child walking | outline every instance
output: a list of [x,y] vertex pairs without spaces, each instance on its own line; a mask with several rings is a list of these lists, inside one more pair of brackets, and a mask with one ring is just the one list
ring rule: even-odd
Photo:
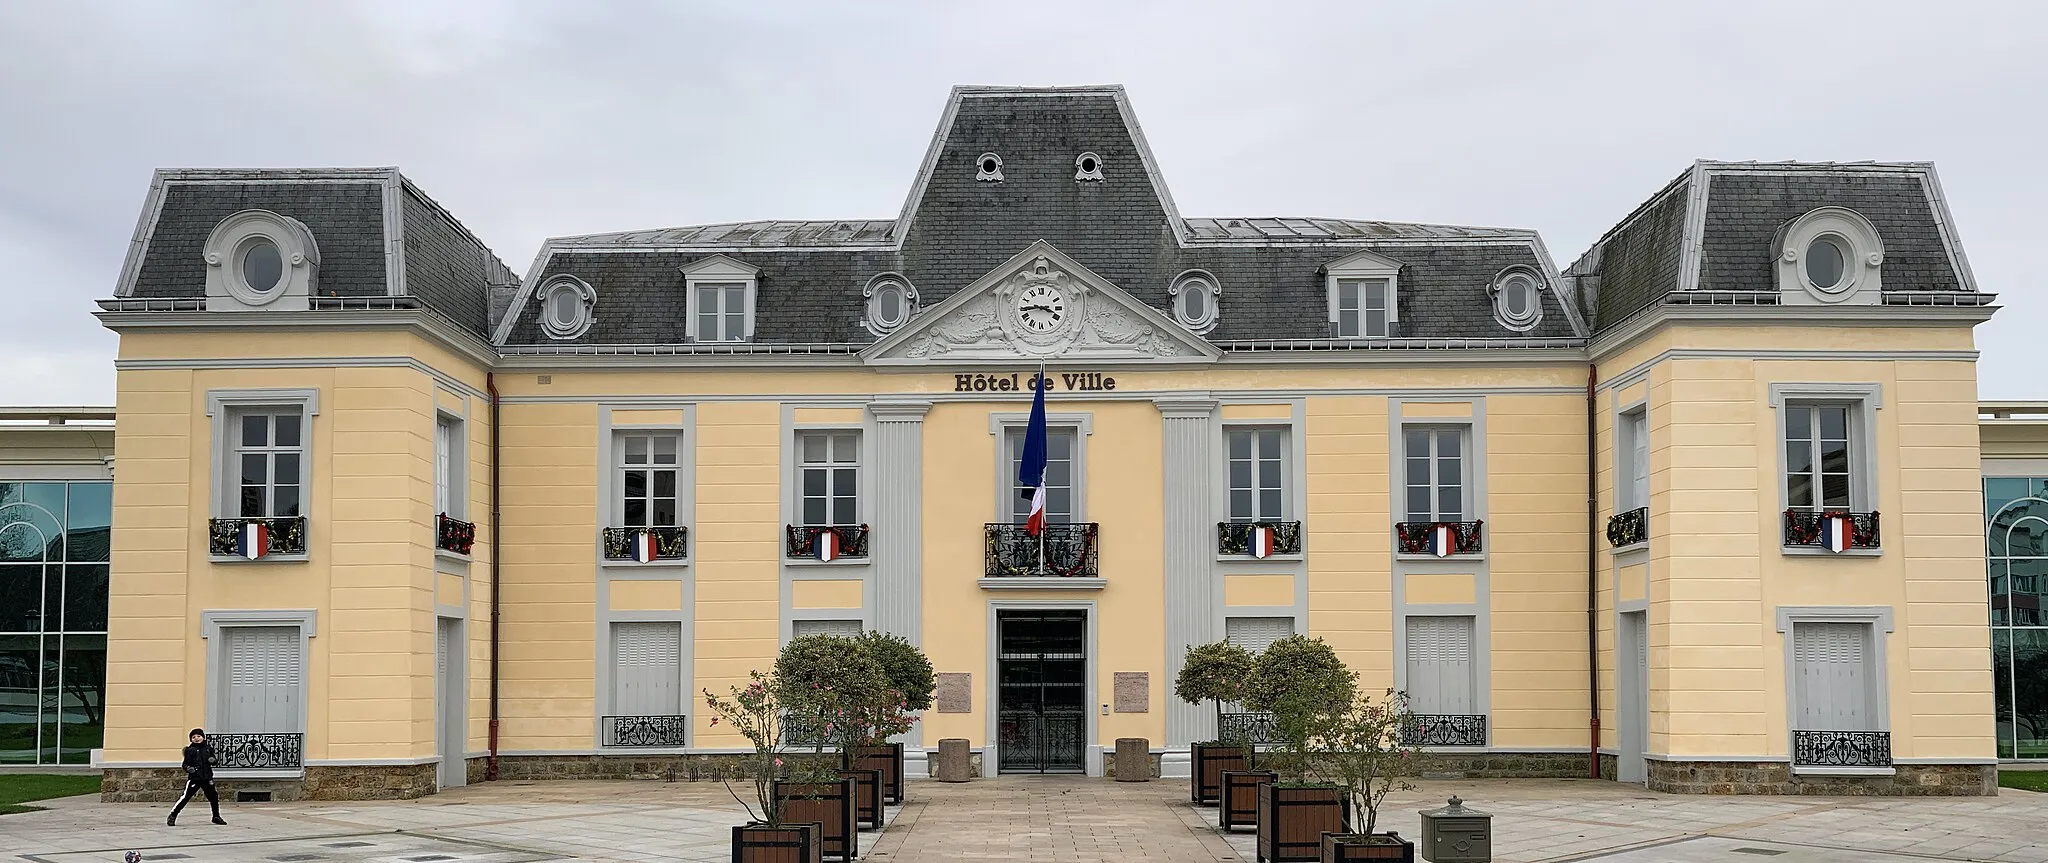
[[188,778],[188,782],[181,798],[172,810],[167,820],[167,826],[175,826],[178,815],[197,793],[203,792],[212,812],[212,823],[218,825],[227,824],[220,816],[217,791],[213,783],[212,762],[212,750],[203,729],[195,728],[189,734],[189,745],[184,747],[182,765]]

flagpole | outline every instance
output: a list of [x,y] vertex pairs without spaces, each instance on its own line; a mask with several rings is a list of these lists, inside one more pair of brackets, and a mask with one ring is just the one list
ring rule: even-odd
[[[1046,552],[1046,535],[1049,524],[1042,526],[1038,534],[1038,561],[1039,577],[1043,578],[1045,574]],[[1042,359],[1034,384],[1034,388],[1042,388],[1048,385],[1044,374],[1046,362]],[[1042,469],[1041,468],[1040,489],[1044,488],[1045,482]]]

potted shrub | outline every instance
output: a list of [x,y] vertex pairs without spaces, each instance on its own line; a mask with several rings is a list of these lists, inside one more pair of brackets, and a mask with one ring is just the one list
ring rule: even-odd
[[1219,827],[1227,833],[1242,827],[1255,827],[1259,786],[1278,780],[1278,774],[1269,770],[1227,770],[1222,772],[1221,787],[1219,798]]
[[1317,745],[1336,718],[1350,712],[1355,694],[1355,675],[1320,638],[1293,636],[1275,641],[1257,657],[1245,684],[1244,699],[1247,707],[1272,713],[1275,742],[1268,759],[1280,778],[1257,787],[1257,856],[1260,861],[1315,861],[1320,856],[1321,833],[1348,831],[1350,800],[1343,787],[1326,781],[1314,770]]
[[[847,750],[842,766],[848,769],[882,771],[882,795],[889,804],[900,805],[905,799],[903,743],[887,741],[887,737],[907,731],[916,714],[931,707],[935,688],[934,670],[928,658],[906,640],[898,636],[870,631],[859,638],[864,649],[882,668],[891,689],[900,697],[895,705],[881,705],[877,725],[902,726],[902,730],[880,734],[877,740]],[[893,710],[897,716],[886,715]]]
[[734,863],[820,863],[823,853],[822,824],[789,817],[773,787],[785,761],[780,757],[784,711],[775,694],[777,688],[771,676],[755,671],[746,687],[732,687],[728,696],[717,696],[707,689],[703,693],[712,715],[711,726],[724,722],[749,740],[754,750],[746,765],[755,789],[755,802],[751,804],[725,783],[728,791],[750,814],[749,824],[732,827],[731,851]]
[[[867,721],[875,715],[876,706],[892,699],[885,672],[856,639],[833,636],[806,636],[792,639],[779,654],[774,673],[777,697],[794,721],[810,729],[811,757],[803,760],[803,774],[775,784],[773,792],[808,818],[815,813],[824,823],[822,838],[826,854],[851,859],[859,854],[856,830],[862,822],[879,829],[883,821],[879,772],[849,771],[836,766],[847,749],[868,739]],[[824,751],[828,743],[841,750],[837,758],[827,758]]]
[[1212,804],[1218,802],[1223,772],[1251,770],[1253,749],[1246,741],[1221,739],[1222,703],[1241,701],[1244,681],[1253,668],[1254,656],[1242,647],[1224,641],[1188,647],[1175,683],[1175,695],[1186,703],[1199,705],[1204,700],[1214,703],[1218,721],[1219,740],[1192,743],[1190,751],[1191,765],[1191,801],[1200,804]]
[[1316,767],[1343,787],[1357,832],[1324,834],[1321,840],[1321,863],[1340,863],[1344,861],[1415,861],[1414,844],[1392,832],[1377,833],[1377,813],[1388,792],[1412,788],[1405,780],[1414,770],[1416,748],[1403,742],[1402,727],[1408,714],[1405,696],[1390,689],[1379,699],[1361,698],[1331,720],[1318,737]]

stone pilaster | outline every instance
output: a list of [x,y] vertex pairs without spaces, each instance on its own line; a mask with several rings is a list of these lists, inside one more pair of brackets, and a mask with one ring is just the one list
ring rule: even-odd
[[[876,511],[871,518],[871,571],[874,579],[872,619],[877,630],[902,637],[921,647],[922,581],[922,443],[925,416],[932,404],[927,401],[882,401],[869,404],[876,430],[868,481],[874,483]],[[913,748],[921,745],[921,723],[899,739]]]
[[1195,741],[1213,739],[1216,733],[1213,709],[1206,705],[1190,705],[1171,695],[1171,688],[1179,673],[1184,652],[1190,646],[1217,639],[1214,576],[1215,515],[1213,501],[1215,417],[1217,402],[1198,393],[1183,397],[1155,399],[1162,418],[1164,482],[1164,604],[1166,715],[1166,746],[1182,748]]

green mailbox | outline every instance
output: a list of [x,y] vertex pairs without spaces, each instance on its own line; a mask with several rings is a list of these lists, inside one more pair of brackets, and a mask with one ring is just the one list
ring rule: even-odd
[[1466,808],[1458,797],[1452,796],[1444,808],[1420,811],[1422,823],[1422,845],[1420,852],[1424,860],[1434,863],[1491,863],[1491,815]]

